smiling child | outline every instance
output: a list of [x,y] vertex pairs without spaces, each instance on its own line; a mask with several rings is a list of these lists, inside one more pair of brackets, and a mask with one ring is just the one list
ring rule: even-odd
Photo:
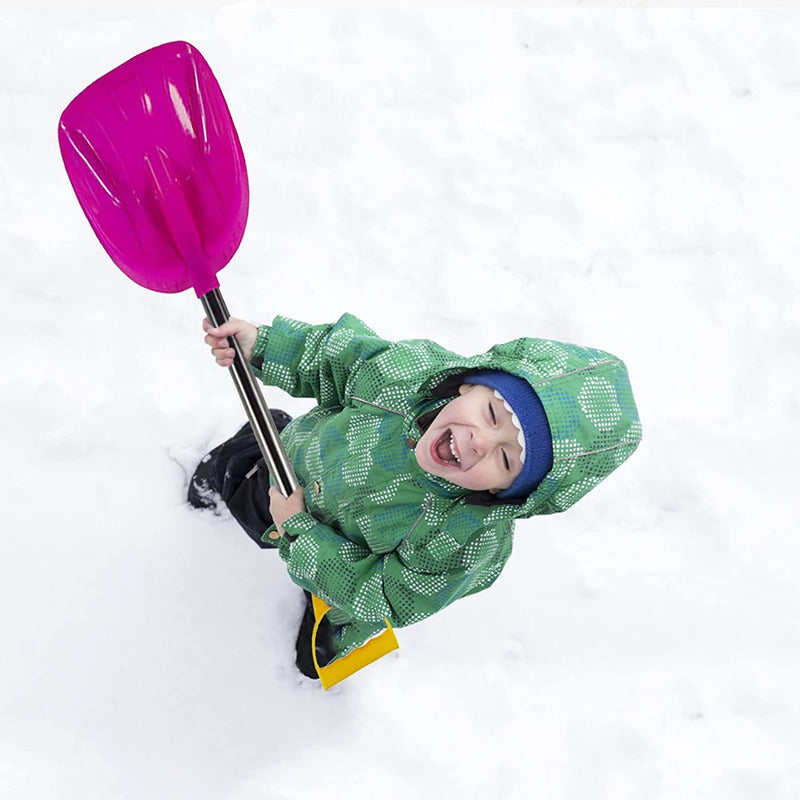
[[[189,500],[194,506],[214,508],[222,502],[259,546],[277,548],[294,583],[332,605],[317,638],[320,665],[347,654],[381,630],[386,617],[396,628],[418,622],[462,597],[485,589],[496,580],[511,553],[514,520],[568,509],[631,455],[641,440],[641,427],[624,362],[606,352],[545,339],[525,338],[494,346],[485,354],[464,358],[428,340],[386,341],[350,314],[331,325],[311,325],[278,316],[270,327],[233,319],[216,329],[204,320],[205,340],[220,366],[229,366],[234,356],[226,337],[234,334],[259,379],[298,397],[314,397],[318,405],[294,420],[272,411],[301,487],[287,499],[272,486],[249,424],[203,459],[189,485]],[[310,677],[317,676],[310,653],[308,606],[297,641],[297,668]]]

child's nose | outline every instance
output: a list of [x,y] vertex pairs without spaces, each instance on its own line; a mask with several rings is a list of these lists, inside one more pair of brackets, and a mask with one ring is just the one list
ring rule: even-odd
[[476,454],[476,455],[483,456],[492,445],[492,432],[481,428],[473,430],[471,442],[473,450]]

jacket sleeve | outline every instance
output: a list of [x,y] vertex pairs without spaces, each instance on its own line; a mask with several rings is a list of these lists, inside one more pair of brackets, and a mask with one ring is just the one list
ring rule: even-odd
[[417,390],[424,380],[458,362],[459,357],[434,342],[425,339],[390,341],[380,337],[354,315],[345,314],[334,324],[312,325],[278,316],[271,326],[260,326],[251,359],[255,373],[263,383],[277,386],[295,397],[314,397],[321,406],[344,406],[353,396],[391,406],[398,402],[403,405],[409,393]]
[[357,646],[383,626],[384,618],[397,627],[407,626],[428,617],[460,597],[485,589],[494,582],[508,559],[511,547],[511,524],[501,523],[497,526],[479,528],[462,541],[440,529],[425,533],[412,544],[410,540],[390,553],[377,554],[341,536],[333,529],[319,522],[309,513],[304,512],[288,518],[283,525],[287,534],[280,542],[280,553],[293,580],[299,585],[320,597],[333,607],[329,617],[334,625],[340,626],[338,648],[341,655]]
[[354,381],[357,373],[364,362],[391,347],[391,343],[377,336],[368,326],[352,315],[346,313],[335,324],[311,325],[278,315],[271,326],[263,325],[259,327],[257,339],[251,357],[251,363],[258,378],[266,384],[277,386],[294,397],[314,397],[321,406],[344,405],[349,387]]

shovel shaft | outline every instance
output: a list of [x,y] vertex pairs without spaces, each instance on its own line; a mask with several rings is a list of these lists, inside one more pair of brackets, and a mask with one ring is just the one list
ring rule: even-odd
[[[274,480],[283,495],[288,497],[298,488],[299,484],[278,433],[277,429],[248,363],[245,358],[236,337],[228,337],[236,355],[229,370],[263,456]],[[218,287],[199,297],[208,318],[217,327],[228,321],[230,315]]]

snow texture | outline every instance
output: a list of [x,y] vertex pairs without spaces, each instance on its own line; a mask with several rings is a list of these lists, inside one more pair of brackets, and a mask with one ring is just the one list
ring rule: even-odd
[[[152,4],[125,11],[106,5],[0,10],[0,239],[6,320],[2,346],[3,531],[0,558],[0,793],[3,800],[271,800],[418,797],[493,800],[794,800],[800,796],[800,657],[797,500],[800,201],[800,16],[795,10],[289,10],[251,1],[232,4]],[[248,162],[252,200],[245,242],[220,278],[232,314],[268,322],[276,312],[319,323],[351,310],[390,338],[430,337],[466,356],[520,335],[549,337],[607,349],[628,362],[644,424],[645,442],[629,462],[570,512],[519,524],[512,561],[493,588],[399,634],[402,649],[327,694],[294,672],[292,647],[301,601],[275,554],[258,550],[229,518],[191,511],[183,502],[185,469],[240,424],[243,414],[229,377],[213,365],[199,331],[203,312],[192,292],[163,296],[135,286],[109,261],[81,213],[59,158],[56,131],[61,110],[89,82],[141,50],[177,38],[195,43],[214,69],[237,125]],[[267,403],[297,414],[310,405],[267,388]]]

